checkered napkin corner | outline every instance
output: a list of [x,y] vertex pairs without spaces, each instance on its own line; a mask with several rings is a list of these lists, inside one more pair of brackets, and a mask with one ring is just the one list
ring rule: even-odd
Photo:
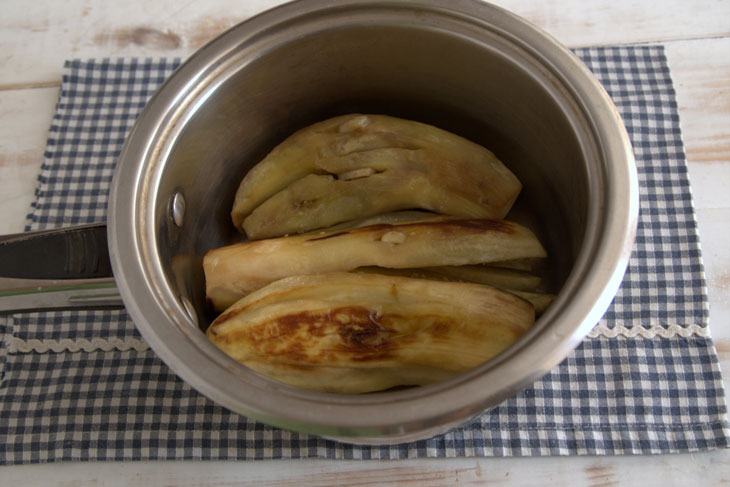
[[717,420],[719,412],[715,392],[707,384],[717,386],[720,380],[712,348],[687,340],[593,340],[584,343],[571,357],[540,381],[465,426],[432,439],[391,446],[353,446],[270,427],[230,412],[206,399],[176,377],[151,351],[61,354],[18,354],[12,361],[0,411],[1,463],[31,463],[55,461],[174,459],[266,459],[289,458],[390,459],[430,457],[660,453],[703,450],[727,446],[727,425]]
[[[651,337],[601,334],[584,342],[561,364],[535,384],[461,428],[429,440],[387,447],[352,446],[272,428],[231,412],[206,399],[175,376],[143,342],[125,312],[94,311],[16,315],[1,323],[5,338],[0,354],[3,377],[0,386],[0,464],[75,460],[326,458],[404,458],[461,456],[610,454],[694,451],[728,446],[729,431],[717,357],[706,333],[707,308],[696,232],[671,81],[661,46],[581,49],[577,53],[606,87],[623,116],[635,149],[641,187],[641,218],[635,251],[620,292],[601,324],[612,331],[660,328],[670,333]],[[69,61],[51,131],[29,230],[102,221],[113,168],[125,137],[147,99],[178,64],[177,60],[125,60]]]
[[674,90],[663,46],[627,47],[579,49],[575,51],[606,89],[622,117],[634,149],[640,186],[640,212],[634,249],[622,285],[601,323],[610,327],[628,323],[632,326],[708,326],[709,307],[704,273]]
[[90,61],[70,60],[64,64],[61,90],[54,117],[49,132],[44,162],[39,175],[35,201],[27,218],[26,231],[106,221],[107,199],[116,162],[126,137],[147,101],[159,87],[181,63],[180,59],[106,59]]

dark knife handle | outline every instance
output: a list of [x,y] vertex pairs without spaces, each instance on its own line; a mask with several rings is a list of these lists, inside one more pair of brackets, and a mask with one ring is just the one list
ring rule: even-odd
[[0,236],[0,277],[32,279],[75,279],[108,277],[113,276],[107,246],[106,223],[96,224]]
[[25,310],[109,308],[122,308],[123,304],[114,283],[107,245],[106,223],[0,236],[0,314]]

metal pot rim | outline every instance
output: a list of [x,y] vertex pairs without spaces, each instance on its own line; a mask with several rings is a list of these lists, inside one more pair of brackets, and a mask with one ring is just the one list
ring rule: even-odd
[[[520,390],[561,362],[582,340],[603,315],[618,288],[628,262],[638,217],[638,184],[631,146],[623,124],[607,94],[584,65],[567,49],[525,21],[501,9],[477,1],[415,0],[392,2],[305,0],[277,7],[235,26],[200,50],[178,69],[146,106],[123,148],[112,186],[108,216],[109,249],[117,285],[133,321],[152,348],[182,378],[200,392],[229,409],[273,425],[359,443],[395,443],[432,436],[465,421]],[[555,89],[567,94],[592,133],[582,135],[596,140],[602,165],[592,176],[587,237],[573,271],[555,303],[527,336],[500,356],[475,369],[443,383],[409,390],[358,396],[347,396],[296,389],[264,378],[240,366],[213,346],[197,329],[166,282],[160,258],[155,255],[154,216],[148,203],[164,161],[165,138],[179,125],[187,108],[232,68],[239,45],[248,44],[247,57],[258,42],[285,42],[288,31],[269,36],[273,28],[356,9],[363,15],[372,12],[393,15],[423,13],[441,25],[463,25],[469,28],[457,35],[471,35],[477,29],[498,37],[524,55],[525,69],[543,69],[562,83]],[[602,263],[598,270],[589,271],[592,262]],[[235,389],[231,384],[246,384]]]

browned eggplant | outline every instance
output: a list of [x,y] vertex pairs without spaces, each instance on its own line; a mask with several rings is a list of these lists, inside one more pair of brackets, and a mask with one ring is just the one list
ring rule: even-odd
[[523,258],[546,257],[545,250],[531,231],[515,223],[503,220],[470,219],[421,222],[395,225],[382,224],[314,235],[303,235],[245,242],[209,251],[203,259],[207,295],[217,310],[222,310],[244,296],[276,280],[289,276],[354,270],[359,267],[374,266],[393,268],[413,268],[437,266],[457,266]]
[[206,332],[210,340],[232,358],[252,369],[279,381],[303,388],[342,393],[360,393],[381,390],[400,385],[424,385],[443,380],[475,367],[503,351],[534,324],[534,309],[529,303],[514,295],[485,285],[425,280],[375,274],[328,273],[290,277],[272,283],[238,301],[218,317]]
[[404,209],[419,208],[444,214],[468,218],[504,218],[521,190],[521,183],[495,155],[483,147],[451,133],[426,124],[382,115],[351,114],[321,122],[296,132],[278,146],[246,175],[237,191],[231,215],[235,225],[251,239],[267,238],[305,232],[346,221]]

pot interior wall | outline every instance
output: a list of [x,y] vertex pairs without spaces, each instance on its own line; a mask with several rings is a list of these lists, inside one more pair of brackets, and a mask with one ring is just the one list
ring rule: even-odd
[[[212,320],[206,311],[201,260],[206,250],[242,239],[231,223],[229,214],[235,191],[243,175],[272,148],[297,129],[328,117],[352,112],[381,113],[425,122],[459,134],[490,149],[519,177],[525,187],[510,217],[525,222],[537,232],[551,256],[553,286],[557,289],[567,277],[584,237],[588,197],[587,155],[574,133],[575,118],[556,99],[557,80],[546,70],[530,69],[501,53],[505,50],[482,44],[435,29],[419,29],[406,26],[369,25],[328,30],[273,47],[262,46],[258,52],[241,57],[235,72],[206,94],[205,103],[197,103],[171,147],[160,185],[158,243],[173,286],[194,303],[203,330]],[[181,190],[187,201],[184,227],[176,230],[166,215],[169,210],[166,196]]]

